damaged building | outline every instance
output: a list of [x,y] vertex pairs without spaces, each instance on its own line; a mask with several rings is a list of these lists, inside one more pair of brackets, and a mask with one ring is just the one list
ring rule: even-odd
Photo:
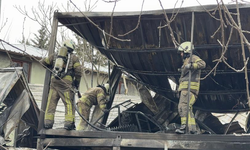
[[14,68],[10,68],[0,69],[0,79],[1,83],[0,90],[0,98],[1,96],[0,103],[0,139],[1,145],[4,145],[6,140],[8,140],[10,135],[15,128],[17,134],[15,134],[14,141],[15,145],[19,146],[28,147],[35,147],[36,143],[35,142],[34,137],[37,136],[38,131],[39,115],[40,111],[32,94],[29,88],[27,80],[21,67]]
[[[234,28],[238,19],[236,15],[230,16],[229,14],[240,14],[241,28],[245,31],[250,31],[250,18],[248,17],[250,5],[216,5],[163,10],[139,12],[117,12],[113,13],[93,12],[55,12],[54,17],[49,52],[53,53],[56,40],[57,29],[59,23],[68,28],[86,40],[110,60],[114,65],[109,80],[111,89],[108,109],[111,110],[131,104],[130,100],[113,105],[116,90],[122,74],[126,75],[137,86],[142,102],[138,104],[134,104],[123,111],[117,111],[119,116],[107,124],[109,112],[104,114],[101,123],[103,128],[95,127],[90,131],[69,131],[62,129],[44,129],[43,124],[45,106],[46,106],[51,72],[46,72],[41,109],[39,119],[39,125],[36,121],[37,132],[39,136],[37,142],[37,149],[41,150],[46,147],[61,149],[124,150],[159,149],[178,149],[227,150],[241,150],[248,149],[250,145],[249,124],[247,115],[246,123],[243,127],[234,119],[241,113],[245,113],[249,111],[248,91],[249,87],[246,78],[249,78],[249,66],[247,62],[249,55],[249,46],[246,40],[250,38],[248,33],[241,34]],[[206,68],[201,72],[200,92],[194,107],[196,121],[201,132],[196,135],[185,134],[180,136],[173,132],[180,126],[180,118],[177,107],[179,99],[176,89],[173,84],[179,85],[180,72],[178,70],[182,64],[182,60],[177,51],[173,38],[179,43],[191,40],[192,19],[194,22],[193,41],[195,49],[206,63]],[[230,113],[234,115],[228,123],[224,124],[212,113]],[[227,27],[221,27],[221,17],[227,19]],[[230,37],[230,41],[226,44],[224,40]],[[242,44],[241,39],[242,35],[246,44]],[[149,91],[153,91],[155,95],[151,96]],[[91,122],[94,127],[98,122]],[[173,19],[168,23],[168,18]],[[234,25],[229,27],[230,23]],[[245,55],[241,54],[243,50]]]

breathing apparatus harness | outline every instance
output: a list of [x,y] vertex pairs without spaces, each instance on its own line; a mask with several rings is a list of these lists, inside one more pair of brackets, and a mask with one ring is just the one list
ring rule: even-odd
[[60,48],[57,55],[55,57],[55,61],[53,70],[53,74],[57,80],[58,79],[65,77],[66,75],[70,75],[73,76],[73,71],[71,68],[70,70],[68,69],[71,58],[71,55],[73,51],[74,50],[68,47],[64,46]]

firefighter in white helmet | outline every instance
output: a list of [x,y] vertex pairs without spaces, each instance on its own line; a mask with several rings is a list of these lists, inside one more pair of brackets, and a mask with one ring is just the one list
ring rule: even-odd
[[[183,64],[180,70],[181,70],[181,75],[179,81],[179,85],[178,90],[180,93],[180,95],[178,107],[178,111],[181,118],[181,127],[178,129],[176,129],[176,133],[183,134],[185,133],[186,127],[186,120],[188,119],[188,128],[189,128],[190,133],[195,133],[197,132],[195,119],[194,116],[193,111],[193,107],[192,107],[195,102],[199,92],[200,84],[200,79],[201,69],[205,69],[206,63],[198,56],[197,55],[199,54],[193,52],[192,59],[190,62],[190,53],[194,48],[193,44],[191,47],[191,42],[187,42],[182,43],[178,48],[178,51],[183,59]],[[189,75],[189,70],[191,70],[191,77],[189,99],[189,105],[188,102],[188,95]],[[187,106],[189,106],[189,118],[188,118],[187,117]]]
[[[77,107],[81,115],[88,121],[89,121],[90,111],[92,106],[94,105],[100,109],[101,110],[100,114],[94,115],[93,113],[93,116],[99,116],[97,119],[104,113],[108,111],[106,108],[106,105],[109,100],[109,84],[107,83],[103,85],[98,85],[97,87],[91,88],[84,93],[77,103]],[[88,124],[87,122],[82,119],[81,119],[78,126],[77,125],[77,130],[87,130]]]
[[53,71],[53,75],[51,78],[50,88],[48,98],[47,104],[45,112],[44,124],[44,128],[49,129],[53,127],[54,121],[55,110],[60,97],[65,106],[65,115],[64,128],[68,130],[75,129],[75,114],[74,101],[73,103],[74,97],[74,88],[78,89],[79,87],[81,76],[81,68],[79,60],[77,56],[73,52],[75,49],[75,43],[71,40],[66,40],[63,44],[61,48],[59,49],[58,53],[50,55],[50,56],[39,61],[44,65],[52,69]]

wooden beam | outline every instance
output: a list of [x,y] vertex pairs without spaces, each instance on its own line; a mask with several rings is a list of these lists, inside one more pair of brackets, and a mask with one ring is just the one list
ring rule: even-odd
[[[45,111],[47,103],[48,96],[49,90],[50,81],[51,77],[51,72],[48,70],[46,70],[45,78],[44,83],[43,93],[42,98],[41,109],[39,118],[38,131],[39,131],[44,128],[44,119]],[[52,26],[52,30],[49,47],[49,51],[48,55],[50,55],[54,53],[55,46],[56,44],[56,40],[58,25],[58,21],[56,13],[54,13],[53,23]],[[42,150],[40,146],[40,144],[39,139],[37,143],[37,148],[38,150]],[[42,135],[41,133],[40,138],[43,138],[43,134]]]
[[[121,139],[120,147],[129,148],[133,149],[134,148],[161,148],[161,149],[165,148],[165,144],[170,149],[193,149],[212,150],[210,149],[216,150],[220,150],[224,149],[229,150],[241,150],[248,149],[250,145],[250,142],[244,142],[240,143],[236,142],[224,142],[213,140],[215,141],[200,141],[202,140],[192,141],[188,140],[188,139],[183,141],[179,140],[160,140],[146,139],[148,140],[142,139]],[[54,147],[107,147],[120,148],[114,145],[114,139],[108,138],[46,138],[43,142],[43,146]]]
[[105,131],[79,131],[73,130],[69,131],[64,129],[51,129],[47,130],[39,131],[42,132],[47,136],[54,135],[52,136],[58,137],[62,137],[81,138],[85,137],[86,138],[114,138],[121,137],[121,139],[143,139],[148,140],[146,139],[163,140],[172,140],[193,141],[212,141],[231,142],[246,142],[250,141],[250,135],[246,135],[236,134],[237,135],[231,134],[226,135],[220,134],[212,135],[204,134],[194,135],[190,135],[182,134],[184,135],[165,133],[155,133],[135,132],[125,132]]

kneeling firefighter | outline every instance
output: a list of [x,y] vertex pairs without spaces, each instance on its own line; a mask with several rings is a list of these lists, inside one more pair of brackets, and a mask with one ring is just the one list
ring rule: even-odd
[[[95,109],[98,107],[101,111],[99,111],[98,114],[93,113],[92,117],[93,116],[95,116],[95,120],[99,119],[103,114],[104,113],[108,111],[106,108],[106,105],[109,100],[109,84],[106,84],[102,85],[98,85],[97,87],[91,88],[84,93],[77,103],[77,107],[81,115],[88,121],[89,121],[90,111],[92,106],[94,105],[96,106]],[[81,119],[78,126],[77,125],[77,130],[87,130],[88,124],[87,122],[82,119]],[[98,112],[97,111],[94,110],[94,112]]]
[[45,112],[44,128],[49,129],[53,127],[54,121],[54,117],[57,105],[60,98],[64,104],[65,108],[65,115],[64,128],[68,130],[75,129],[75,119],[74,96],[74,88],[78,89],[79,87],[81,76],[81,66],[78,57],[73,52],[75,49],[75,45],[72,40],[68,40],[63,43],[63,46],[59,50],[57,54],[53,54],[48,57],[41,60],[40,62],[44,65],[50,68],[53,68],[53,75],[51,78],[50,87],[47,104]]

